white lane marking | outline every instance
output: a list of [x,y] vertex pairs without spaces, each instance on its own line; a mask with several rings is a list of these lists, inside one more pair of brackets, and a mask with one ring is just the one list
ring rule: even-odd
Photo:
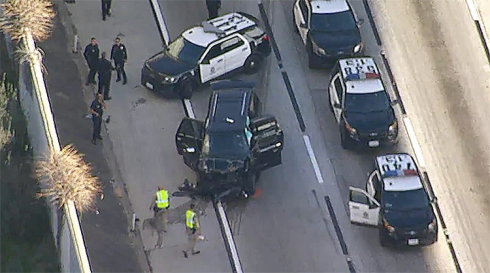
[[195,119],[195,116],[191,102],[189,99],[184,99],[184,103],[186,110],[186,111],[189,116],[189,118]]
[[226,214],[220,201],[217,202],[218,211],[222,220],[226,238],[227,239],[230,250],[235,267],[236,273],[243,273],[237,250],[233,238]]
[[310,160],[313,166],[314,170],[317,180],[320,184],[325,182],[324,181],[318,164],[318,163],[312,146],[308,135],[303,135],[303,137],[307,150]]
[[165,23],[161,9],[159,4],[157,0],[150,0],[150,2],[153,7],[155,11],[156,18],[161,30],[164,37],[165,42],[164,40],[166,46],[168,46],[170,39],[169,33]]
[[479,14],[477,6],[474,2],[473,0],[466,0],[467,5],[471,15],[474,21],[475,20],[479,21],[481,20]]
[[417,138],[412,124],[409,118],[407,117],[403,117],[403,121],[410,141],[411,145],[413,149],[419,165],[420,167],[425,168],[426,166],[422,151],[419,143]]

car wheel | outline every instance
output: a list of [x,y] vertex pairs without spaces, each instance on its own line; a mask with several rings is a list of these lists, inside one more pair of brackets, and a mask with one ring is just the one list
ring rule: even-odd
[[256,192],[256,188],[257,176],[254,174],[252,174],[248,173],[246,180],[247,178],[246,184],[244,188],[245,191],[248,196],[253,196]]
[[261,56],[257,54],[252,54],[246,59],[244,67],[247,74],[252,74],[257,73],[261,65],[263,60],[262,56]]
[[349,149],[348,140],[346,136],[344,135],[346,134],[341,133],[341,147],[346,150]]
[[191,99],[193,91],[193,89],[192,82],[189,80],[185,80],[179,84],[179,93],[182,99]]
[[380,231],[379,234],[379,241],[381,246],[383,247],[387,247],[389,246],[389,242],[387,237]]
[[299,31],[297,25],[295,16],[294,12],[294,8],[293,10],[292,15],[293,21],[292,19],[293,23],[293,27],[295,32],[298,33],[299,33]]

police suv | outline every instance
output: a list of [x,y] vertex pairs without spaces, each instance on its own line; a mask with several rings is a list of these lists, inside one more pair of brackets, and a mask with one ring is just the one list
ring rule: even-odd
[[253,90],[255,83],[236,81],[222,81],[211,85],[214,91],[210,97],[208,113],[205,121],[188,118],[182,119],[176,134],[176,142],[177,152],[183,156],[184,163],[198,174],[196,191],[203,195],[210,195],[233,194],[247,196],[254,194],[258,176],[260,172],[281,164],[282,160],[281,154],[283,147],[283,132],[274,116],[261,114],[261,102]]
[[359,27],[362,21],[358,21],[351,7],[346,0],[296,0],[293,9],[293,19],[294,27],[300,35],[303,42],[306,46],[308,57],[309,67],[314,68],[335,59],[360,53],[363,48]]
[[381,145],[393,145],[397,143],[398,133],[398,122],[393,109],[392,104],[396,103],[391,101],[381,79],[378,68],[374,61],[371,57],[355,57],[351,58],[340,59],[335,65],[332,72],[332,77],[330,81],[329,92],[330,107],[339,125],[341,140],[341,145],[345,149],[355,146],[360,147],[377,147]]
[[376,157],[375,162],[376,168],[369,176],[365,190],[358,188],[350,187],[349,207],[350,221],[354,223],[376,226],[379,228],[379,238],[381,246],[400,245],[428,245],[437,242],[438,227],[431,200],[421,178],[420,172],[413,158],[406,153],[383,155]]
[[228,14],[203,22],[200,26],[196,26],[185,31],[163,51],[153,56],[144,63],[141,74],[141,84],[147,88],[165,95],[179,95],[184,98],[190,98],[194,88],[231,72],[242,69],[249,73],[256,73],[263,61],[271,52],[269,38],[266,34],[257,24],[258,20],[249,14],[237,12]]

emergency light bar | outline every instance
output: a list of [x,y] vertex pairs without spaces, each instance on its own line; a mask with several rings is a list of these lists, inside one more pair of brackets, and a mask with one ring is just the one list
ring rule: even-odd
[[378,79],[379,77],[380,76],[376,73],[372,72],[361,72],[357,74],[349,74],[343,79],[346,81],[358,80],[373,79]]
[[416,170],[409,169],[407,170],[391,170],[384,172],[384,177],[396,177],[413,176],[418,176],[418,174]]

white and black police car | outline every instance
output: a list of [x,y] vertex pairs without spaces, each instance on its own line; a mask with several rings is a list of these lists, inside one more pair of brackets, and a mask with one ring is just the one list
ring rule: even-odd
[[377,156],[375,160],[375,169],[369,176],[365,190],[358,188],[350,187],[349,206],[350,222],[360,224],[379,227],[379,238],[381,246],[389,246],[406,245],[410,246],[434,244],[438,237],[438,225],[433,206],[434,200],[431,200],[422,180],[419,170],[412,156],[404,153]]
[[398,122],[392,105],[397,101],[392,102],[384,86],[377,66],[372,57],[354,57],[350,58],[341,59],[335,64],[333,69],[329,87],[329,97],[331,109],[339,126],[342,147],[345,149],[356,147],[371,147],[371,148],[396,144],[398,140]]
[[147,88],[163,95],[178,95],[184,98],[190,98],[194,89],[199,85],[221,77],[231,72],[242,69],[249,73],[256,73],[263,61],[271,52],[269,37],[258,25],[258,19],[246,13],[237,12],[228,14],[203,22],[200,26],[196,26],[185,31],[163,51],[153,56],[145,62],[141,72],[141,84]]
[[300,35],[303,42],[306,46],[308,55],[309,67],[314,68],[322,66],[341,57],[351,56],[362,53],[363,47],[359,26],[363,21],[358,21],[349,3],[345,0],[296,0],[293,9],[293,19],[294,27]]

